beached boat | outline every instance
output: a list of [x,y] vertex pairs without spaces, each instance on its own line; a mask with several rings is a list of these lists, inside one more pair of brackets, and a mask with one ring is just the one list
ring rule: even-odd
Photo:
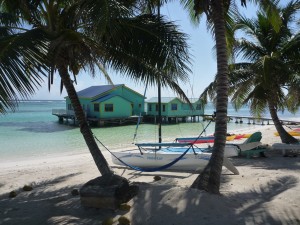
[[[206,143],[213,143],[214,141],[214,136],[205,136],[203,137],[190,137],[176,138],[175,141],[179,143],[191,143],[195,144]],[[226,141],[233,141],[236,137],[235,135],[231,135],[226,137]]]
[[[112,156],[112,160],[114,164],[125,166],[134,167],[132,168],[138,167],[142,171],[150,172],[152,168],[153,169],[161,170],[165,169],[169,170],[192,171],[198,171],[204,169],[208,162],[211,156],[211,152],[212,148],[199,148],[191,144],[183,143],[137,143],[136,145],[138,149],[119,152],[114,153]],[[236,146],[232,145],[225,147],[224,158],[224,166],[235,174],[239,173],[237,170],[227,158],[228,157],[238,156],[240,149]]]

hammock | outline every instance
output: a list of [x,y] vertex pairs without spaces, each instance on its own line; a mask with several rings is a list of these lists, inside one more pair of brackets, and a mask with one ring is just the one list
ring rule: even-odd
[[[136,138],[138,129],[141,119],[140,119],[142,115],[140,114],[142,114],[141,110],[140,112],[137,123],[133,139],[133,144]],[[148,83],[147,81],[145,88],[143,98],[144,96],[144,100],[145,98],[146,92],[148,84]]]
[[151,168],[143,168],[135,166],[128,164],[119,158],[104,145],[93,133],[94,138],[111,154],[119,161],[126,166],[132,169],[143,172],[154,172],[164,170],[170,167],[176,163],[183,158],[190,149],[192,146],[191,144],[180,156],[169,163],[166,164],[162,166]]

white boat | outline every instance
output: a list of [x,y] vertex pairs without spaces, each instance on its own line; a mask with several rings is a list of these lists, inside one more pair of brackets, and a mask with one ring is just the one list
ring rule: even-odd
[[[137,145],[138,149],[119,152],[115,152],[112,156],[113,163],[118,165],[132,167],[130,168],[136,169],[147,172],[150,172],[160,170],[169,170],[192,171],[196,171],[203,170],[208,163],[211,156],[211,152],[212,148],[199,148],[191,144],[183,143],[142,143]],[[231,145],[225,146],[224,159],[224,166],[226,167],[235,174],[239,174],[237,170],[227,158],[228,157],[238,156],[240,150],[237,146]]]

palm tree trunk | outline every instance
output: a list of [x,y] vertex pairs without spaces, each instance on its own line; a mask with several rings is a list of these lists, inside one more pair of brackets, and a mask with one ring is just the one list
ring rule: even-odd
[[228,94],[228,72],[227,51],[225,34],[224,8],[223,1],[213,0],[211,4],[212,4],[212,16],[215,28],[216,47],[217,53],[217,96],[216,111],[215,134],[215,138],[214,145],[211,158],[208,164],[204,170],[197,178],[194,182],[191,187],[205,190],[211,193],[219,194],[220,183],[223,161],[227,130],[227,116]]
[[81,132],[88,147],[97,167],[99,171],[102,175],[111,174],[113,174],[106,160],[100,150],[94,138],[91,130],[86,119],[84,112],[82,108],[78,97],[72,81],[70,78],[68,71],[66,66],[61,65],[58,69],[61,78],[65,88],[72,104],[75,114],[76,118],[79,122]]
[[289,134],[283,127],[278,117],[276,108],[274,104],[270,101],[269,100],[268,105],[270,114],[273,121],[276,129],[281,139],[282,143],[298,143],[298,140]]

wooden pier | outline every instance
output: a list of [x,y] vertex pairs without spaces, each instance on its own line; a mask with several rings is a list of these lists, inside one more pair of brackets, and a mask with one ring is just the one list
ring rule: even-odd
[[[97,118],[86,117],[90,125],[101,127],[107,125],[119,125],[137,123],[139,116],[130,116],[132,117],[104,118],[101,119]],[[273,124],[272,119],[264,117],[260,118],[251,116],[249,116],[227,115],[228,122],[234,121],[236,123],[244,123],[245,120],[249,124],[255,124],[266,125]],[[203,117],[203,121],[212,120],[216,119],[210,114],[204,114],[197,116],[189,116],[167,117],[162,117],[162,123],[167,123],[192,122],[198,122],[200,121],[199,117]],[[63,109],[52,109],[52,115],[58,116],[60,124],[61,123],[65,122],[70,123],[67,121],[71,120],[73,125],[76,125],[77,121],[73,110],[68,111]],[[157,116],[144,116],[140,121],[148,122],[152,122],[157,123],[158,121]],[[300,121],[280,120],[281,124],[292,125],[299,125]]]
[[[164,124],[168,124],[186,122],[199,122],[201,116],[199,115],[196,115],[192,116],[162,116],[161,118],[161,122]],[[159,120],[158,117],[159,116],[147,115],[143,117],[143,120],[146,122],[157,124]]]
[[[273,120],[271,118],[261,117],[261,118],[250,116],[244,116],[232,115],[228,115],[228,122],[233,121],[236,123],[244,123],[245,119],[247,122],[247,124],[257,124],[266,125],[273,124]],[[300,121],[282,120],[279,121],[283,124],[292,125],[299,125],[300,123]],[[212,115],[204,114],[203,116],[202,114],[203,120],[203,121],[208,120],[214,120],[214,118]]]
[[[101,127],[107,125],[115,125],[132,124],[136,124],[139,118],[139,116],[129,116],[131,117],[126,117],[108,118],[104,118],[98,119],[100,118],[87,117],[87,119],[88,123],[92,126]],[[65,120],[68,125],[70,119],[72,122],[71,124],[75,125],[77,124],[77,120],[76,118],[73,110],[68,111],[63,109],[53,109],[52,111],[52,115],[54,115],[58,117],[60,123],[64,123]]]
[[[273,120],[270,118],[263,117],[259,118],[250,116],[238,116],[228,115],[229,119],[235,121],[235,123],[243,123],[243,120],[247,120],[247,124],[258,124],[265,125],[273,124]],[[295,125],[300,124],[300,121],[281,120],[280,120],[281,123],[284,124],[291,125]]]

